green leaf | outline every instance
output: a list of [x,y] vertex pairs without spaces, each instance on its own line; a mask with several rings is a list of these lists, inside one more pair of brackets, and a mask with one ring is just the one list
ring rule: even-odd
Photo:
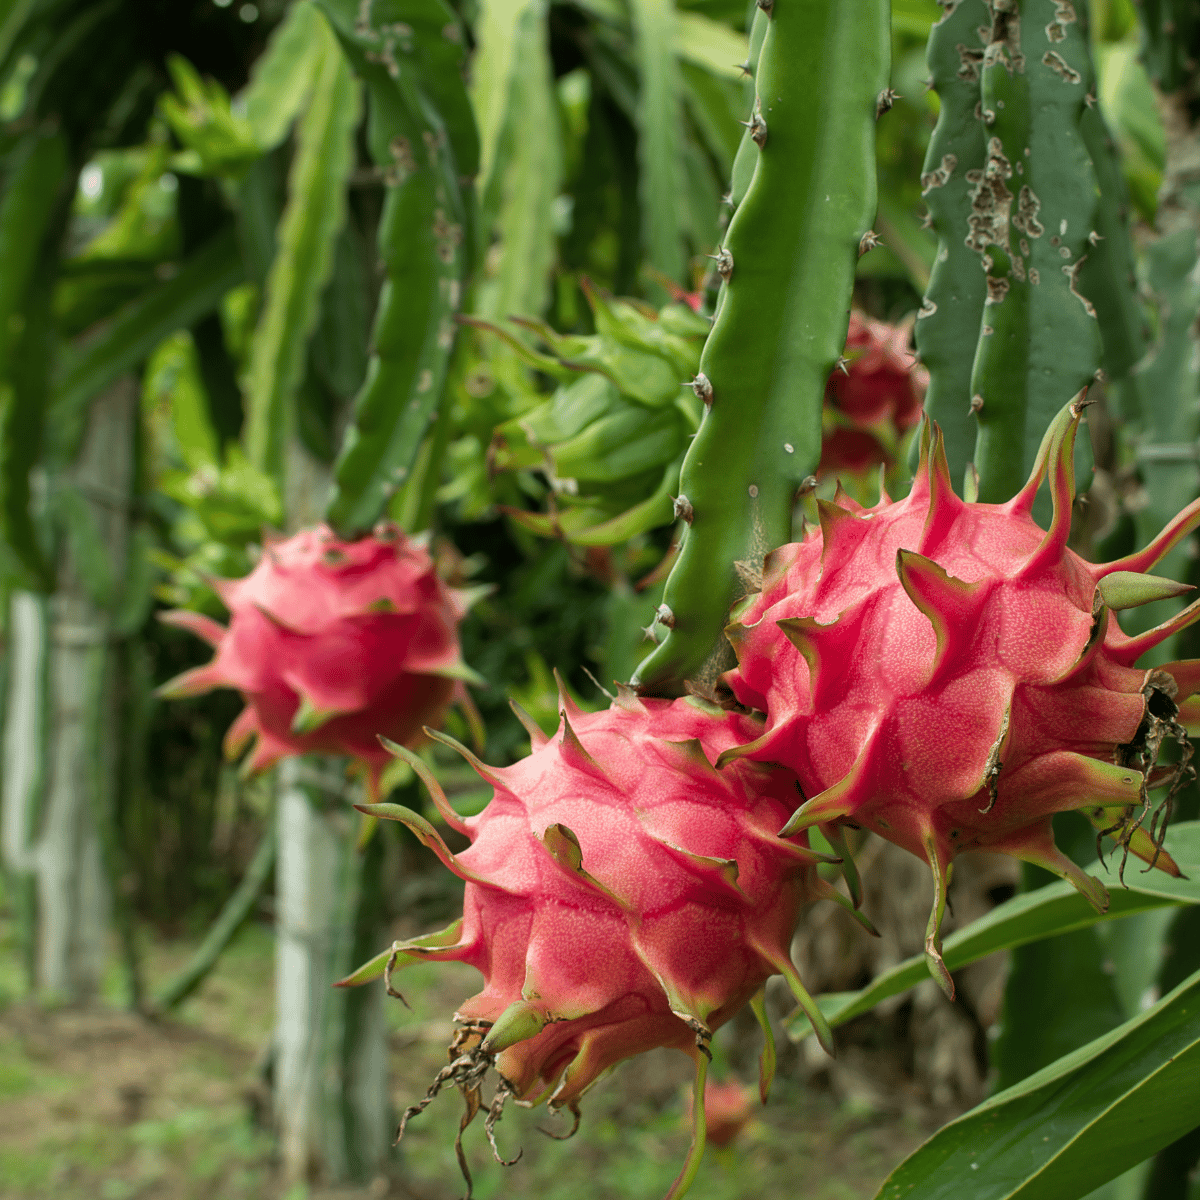
[[[1106,914],[1099,914],[1069,883],[1059,882],[1013,897],[985,916],[947,937],[943,945],[943,958],[951,971],[993,953],[1088,927],[1102,921],[1182,903],[1200,904],[1200,822],[1185,822],[1170,829],[1166,845],[1187,878],[1176,879],[1157,871],[1145,873],[1131,860],[1126,871],[1126,887],[1118,879],[1120,852],[1110,855],[1107,867],[1096,865],[1090,871],[1110,889],[1110,906]],[[910,958],[880,975],[859,992],[827,994],[819,997],[819,1003],[831,1026],[841,1025],[874,1007],[882,1001],[920,983],[929,976],[923,954]],[[799,1017],[789,1031],[793,1038],[803,1038],[813,1031],[806,1018]]]
[[319,299],[332,271],[335,243],[346,216],[346,182],[354,161],[353,135],[360,113],[359,89],[345,58],[327,23],[319,22],[322,53],[310,105],[296,128],[296,149],[289,178],[288,198],[278,231],[276,255],[269,274],[264,305],[254,337],[245,386],[247,453],[254,465],[282,479],[285,446],[294,426],[294,398],[303,378],[306,346],[317,321]]
[[[1003,1090],[1127,1019],[1115,987],[1111,962],[1108,973],[1096,927],[1075,930],[1022,946],[1012,955],[998,1037],[991,1047],[991,1061],[995,1071],[995,1087]],[[1159,912],[1129,914],[1131,922]]]
[[705,145],[720,165],[723,175],[728,179],[743,133],[740,123],[745,108],[743,89],[727,80],[715,78],[708,72],[685,62],[681,68],[686,87],[684,97],[688,112],[703,138]]
[[37,0],[4,0],[0,7],[0,63],[3,63],[31,13]]
[[159,343],[176,330],[189,327],[217,307],[225,293],[242,281],[242,266],[232,228],[221,231],[183,263],[173,278],[155,287],[116,315],[102,333],[70,356],[64,356],[47,423],[49,436],[59,458],[72,459],[82,436],[86,408],[90,399],[147,358]]
[[748,37],[695,11],[681,11],[676,14],[676,51],[681,58],[704,68],[713,74],[740,81],[745,76],[741,65],[747,61],[749,54]]
[[958,1200],[966,1194],[973,1200],[1076,1200],[1200,1124],[1200,972],[1196,973],[1145,1013],[1061,1059],[946,1126],[892,1172],[879,1191],[877,1200],[896,1200],[911,1196],[926,1200]]
[[638,147],[644,245],[650,265],[676,283],[685,281],[687,260],[683,237],[683,202],[688,192],[684,156],[685,136],[683,128],[682,83],[676,55],[677,17],[672,0],[631,0],[630,8],[635,36],[635,56],[640,74],[637,108]]
[[[505,4],[488,7],[493,16],[486,28],[502,20],[515,20],[508,34],[510,45],[501,53],[491,40],[484,43],[489,61],[480,64],[489,93],[499,86],[501,71],[511,56],[520,67],[508,76],[508,89],[502,98],[502,122],[495,130],[489,170],[482,187],[481,222],[485,243],[497,242],[495,253],[489,256],[490,276],[480,281],[475,309],[483,315],[500,318],[515,314],[538,316],[545,310],[550,294],[550,275],[555,253],[554,203],[558,193],[563,170],[559,106],[554,88],[545,3],[538,0],[515,9]],[[481,123],[493,129],[496,114],[484,114],[484,91],[478,87],[472,90]]]
[[481,5],[474,31],[478,46],[472,64],[471,99],[476,117],[480,146],[479,176],[482,190],[487,190],[494,171],[501,137],[508,117],[511,96],[519,65],[517,30],[523,16],[530,8],[533,0],[487,0]]

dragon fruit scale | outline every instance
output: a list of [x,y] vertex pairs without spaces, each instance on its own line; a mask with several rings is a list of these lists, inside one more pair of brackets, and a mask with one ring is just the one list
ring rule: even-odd
[[[487,767],[447,737],[494,788],[494,798],[478,816],[465,819],[456,814],[419,758],[400,750],[422,777],[446,823],[471,840],[470,847],[453,856],[433,826],[412,811],[390,804],[362,805],[363,813],[402,821],[466,882],[463,917],[443,933],[395,944],[342,983],[353,986],[384,975],[389,985],[393,969],[420,960],[456,960],[478,968],[485,985],[454,1014],[459,1027],[449,1061],[421,1102],[407,1109],[399,1131],[451,1081],[466,1097],[464,1127],[483,1105],[479,1089],[492,1066],[500,1079],[484,1127],[499,1160],[493,1129],[508,1098],[578,1113],[578,1100],[602,1073],[619,1061],[655,1047],[679,1048],[697,1062],[696,1095],[703,1097],[711,1032],[751,1001],[769,1041],[761,1063],[764,1101],[775,1059],[760,993],[769,976],[782,973],[828,1047],[829,1030],[790,962],[788,947],[799,910],[809,899],[838,896],[813,868],[824,857],[808,848],[806,832],[783,839],[777,833],[796,803],[794,781],[788,772],[747,762],[718,773],[711,761],[761,728],[754,719],[693,700],[642,700],[625,688],[611,708],[588,715],[563,696],[560,729],[548,740],[530,720],[531,755],[504,769]],[[693,1178],[704,1143],[703,1102],[699,1104],[691,1153],[669,1196],[680,1196]]]
[[[746,756],[794,770],[806,800],[783,827],[784,834],[849,825],[872,830],[924,859],[932,869],[936,893],[925,946],[931,971],[951,996],[954,988],[940,953],[939,927],[951,861],[963,849],[986,848],[1036,863],[1064,877],[1103,912],[1108,892],[1056,848],[1050,818],[1059,811],[1080,810],[1129,852],[1174,875],[1179,870],[1161,846],[1173,795],[1193,771],[1177,705],[1200,688],[1200,660],[1174,662],[1153,670],[1135,666],[1143,654],[1200,616],[1200,601],[1150,631],[1128,637],[1113,611],[1184,593],[1188,587],[1143,573],[1200,523],[1200,501],[1187,508],[1147,548],[1112,563],[1089,564],[1067,547],[1074,488],[1072,451],[1083,407],[1082,395],[1065,408],[1047,432],[1029,483],[1006,505],[965,502],[951,488],[939,428],[925,425],[920,465],[908,498],[864,509],[840,491],[834,502],[818,501],[819,527],[765,557],[762,591],[748,598],[727,631],[739,663],[726,677],[738,702],[768,714],[762,736],[723,753],[718,765]],[[1048,473],[1054,508],[1050,529],[1043,532],[1030,515],[1036,492]],[[1181,743],[1180,762],[1158,767],[1159,749],[1167,738]],[[1169,790],[1152,811],[1147,792],[1165,784]]]
[[440,578],[425,546],[386,521],[370,536],[351,542],[341,540],[325,525],[268,543],[256,568],[245,578],[212,582],[231,615],[228,629],[206,615],[180,609],[161,614],[162,621],[195,632],[217,649],[213,661],[174,678],[158,690],[168,697],[195,695],[218,687],[237,688],[247,705],[226,734],[225,749],[232,759],[257,739],[246,769],[260,771],[288,754],[331,753],[352,756],[364,765],[372,795],[389,756],[379,743],[378,734],[407,745],[423,740],[422,726],[440,723],[452,702],[466,698],[463,682],[474,676],[461,659],[457,628],[468,606],[468,592],[447,586]]

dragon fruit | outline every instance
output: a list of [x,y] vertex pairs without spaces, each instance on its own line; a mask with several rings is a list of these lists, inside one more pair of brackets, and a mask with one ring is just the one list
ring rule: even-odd
[[463,683],[474,675],[462,661],[456,629],[468,606],[468,593],[443,583],[426,548],[386,521],[369,536],[353,542],[341,541],[324,525],[267,544],[258,566],[244,579],[212,582],[231,615],[228,629],[206,615],[181,609],[163,613],[161,620],[195,633],[217,648],[213,661],[170,680],[158,693],[170,697],[195,695],[221,686],[241,690],[247,705],[226,734],[225,750],[232,759],[257,739],[246,770],[260,771],[287,754],[330,753],[352,756],[363,764],[372,790],[390,757],[377,740],[380,734],[407,746],[422,740],[422,726],[440,723],[452,701],[465,699]]
[[[781,839],[777,832],[794,806],[794,781],[789,773],[747,762],[717,773],[710,760],[758,731],[757,721],[695,700],[640,700],[624,688],[613,708],[584,714],[563,695],[560,728],[550,740],[526,717],[532,754],[506,769],[489,768],[448,738],[494,788],[494,798],[478,817],[463,819],[452,809],[419,757],[403,755],[422,776],[445,822],[472,842],[468,849],[452,855],[433,826],[417,814],[394,804],[362,805],[363,813],[402,821],[465,882],[464,916],[443,932],[395,945],[343,982],[353,986],[385,974],[389,984],[394,968],[419,960],[453,960],[472,964],[484,975],[484,988],[460,1007],[451,1058],[422,1101],[406,1111],[399,1131],[451,1081],[466,1097],[465,1125],[481,1107],[480,1088],[492,1065],[500,1077],[485,1127],[495,1151],[494,1126],[508,1098],[578,1113],[578,1099],[614,1063],[654,1047],[673,1047],[697,1061],[696,1095],[703,1097],[711,1032],[751,1001],[769,1041],[761,1063],[764,1100],[775,1058],[761,998],[768,977],[782,973],[828,1047],[829,1030],[790,962],[788,947],[800,907],[809,899],[840,896],[815,873],[806,834]],[[694,1174],[705,1139],[702,1101],[690,1157],[669,1195],[680,1196]]]
[[818,476],[831,476],[840,471],[859,473],[879,464],[894,465],[900,438],[920,420],[922,403],[929,373],[917,363],[908,345],[911,322],[895,326],[869,318],[852,309],[844,353],[841,362],[827,381],[823,410],[823,440]]
[[[787,836],[816,825],[834,835],[841,824],[869,829],[925,859],[935,879],[935,899],[926,939],[928,965],[951,996],[954,988],[940,953],[939,926],[951,862],[958,852],[977,847],[1006,853],[1056,872],[1103,911],[1108,893],[1056,847],[1050,818],[1059,811],[1079,810],[1134,854],[1174,875],[1179,871],[1161,845],[1173,795],[1191,773],[1190,750],[1176,704],[1200,688],[1200,659],[1138,669],[1139,657],[1200,616],[1200,601],[1137,637],[1124,634],[1112,611],[1182,594],[1188,587],[1144,573],[1200,522],[1200,501],[1186,509],[1145,549],[1112,563],[1090,564],[1066,547],[1074,492],[1073,447],[1083,405],[1079,396],[1049,428],[1028,484],[1006,505],[966,502],[953,494],[937,425],[924,428],[921,462],[909,497],[864,509],[840,491],[834,502],[818,501],[820,527],[766,556],[761,592],[750,597],[727,631],[739,664],[726,678],[739,702],[768,714],[764,734],[722,755],[721,764],[742,756],[783,765],[796,773],[806,800],[782,828]],[[1036,492],[1047,473],[1054,507],[1048,532],[1030,517]],[[1179,764],[1155,766],[1164,739],[1182,744]],[[1166,783],[1170,788],[1151,816],[1147,792]]]

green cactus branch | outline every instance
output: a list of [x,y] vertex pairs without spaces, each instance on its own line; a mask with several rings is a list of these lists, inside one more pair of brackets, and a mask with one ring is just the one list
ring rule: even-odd
[[983,5],[962,3],[948,8],[930,32],[926,60],[941,107],[929,146],[921,178],[922,192],[938,242],[937,255],[915,327],[916,347],[930,374],[924,409],[941,427],[952,480],[960,486],[974,454],[976,428],[970,411],[972,356],[968,349],[977,342],[987,285],[978,255],[968,245],[972,213],[972,184],[968,181],[984,169],[985,133],[978,115],[983,49],[978,30]]
[[372,359],[335,467],[336,486],[327,509],[327,519],[345,536],[368,531],[409,475],[436,408],[455,337],[454,315],[460,305],[469,256],[469,196],[459,179],[470,181],[478,167],[478,141],[461,74],[462,30],[452,10],[440,0],[397,0],[373,5],[370,24],[358,20],[355,0],[321,0],[321,9],[329,19],[370,96],[369,147],[389,187],[377,242],[387,275],[372,331]]
[[875,213],[874,128],[879,95],[887,85],[889,64],[889,4],[883,0],[775,0],[755,71],[757,100],[747,128],[757,162],[744,198],[733,214],[717,265],[725,281],[694,387],[708,410],[683,463],[677,511],[689,524],[678,560],[668,579],[657,627],[668,635],[640,667],[635,680],[648,691],[679,692],[686,678],[702,691],[712,686],[726,659],[721,633],[730,606],[751,588],[765,551],[789,539],[796,492],[817,464],[821,439],[820,412],[825,383],[844,346],[855,261]]
[[317,24],[322,36],[323,51],[310,105],[296,128],[297,149],[290,172],[288,202],[278,231],[279,246],[268,277],[266,300],[253,343],[245,388],[247,454],[255,465],[282,481],[286,446],[293,429],[296,394],[303,380],[305,347],[319,316],[319,298],[332,272],[336,241],[346,216],[345,183],[353,164],[353,136],[360,114],[359,87],[338,44],[324,21]]
[[990,25],[982,62],[981,113],[986,139],[984,166],[972,183],[971,243],[985,270],[987,291],[971,383],[971,406],[980,422],[975,455],[982,501],[1005,501],[1020,488],[1035,457],[1045,429],[1066,400],[1090,383],[1100,365],[1101,337],[1095,306],[1080,290],[1079,272],[1097,245],[1097,177],[1079,124],[1086,105],[1095,102],[1094,82],[1085,27],[1077,6],[1063,5],[1020,13],[1014,0],[989,0]]

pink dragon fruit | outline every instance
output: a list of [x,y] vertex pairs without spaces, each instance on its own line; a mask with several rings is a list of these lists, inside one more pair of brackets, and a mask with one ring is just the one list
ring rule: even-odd
[[[551,740],[525,717],[533,748],[529,756],[507,769],[491,769],[457,746],[496,791],[477,818],[459,818],[417,756],[403,755],[422,776],[446,823],[471,840],[470,848],[452,856],[433,826],[411,811],[392,804],[362,805],[364,813],[401,820],[466,883],[463,917],[444,932],[395,945],[343,982],[350,986],[378,977],[412,961],[448,959],[473,964],[484,976],[484,988],[460,1007],[451,1058],[424,1099],[406,1111],[400,1129],[450,1081],[464,1091],[468,1122],[481,1106],[480,1087],[490,1066],[500,1077],[485,1127],[495,1151],[494,1126],[508,1097],[574,1111],[585,1090],[613,1063],[655,1047],[674,1047],[697,1061],[697,1095],[702,1096],[711,1032],[750,1000],[769,1038],[761,1064],[764,1099],[775,1057],[760,995],[769,976],[782,973],[828,1047],[829,1030],[790,962],[788,946],[801,904],[820,896],[839,896],[812,868],[821,856],[807,848],[807,834],[781,840],[777,832],[795,804],[794,779],[785,772],[749,763],[718,773],[710,760],[758,731],[755,720],[692,700],[638,700],[625,688],[612,709],[585,715],[563,698],[562,725]],[[692,1152],[670,1195],[681,1195],[695,1173],[705,1139],[702,1102]]]
[[900,437],[919,422],[928,373],[917,364],[908,344],[911,322],[895,326],[868,318],[856,310],[851,312],[846,345],[841,365],[833,371],[827,383],[823,412],[824,432],[818,476],[831,476],[840,471],[859,473],[879,464],[894,465]]
[[161,614],[164,622],[192,631],[217,648],[211,663],[185,672],[158,690],[168,697],[195,695],[217,687],[237,688],[247,704],[226,735],[225,748],[231,759],[243,751],[252,737],[258,739],[246,769],[260,771],[287,754],[330,753],[353,756],[365,766],[372,789],[389,757],[377,739],[380,734],[406,746],[420,741],[424,724],[440,724],[453,700],[465,698],[463,682],[474,675],[462,661],[456,629],[467,608],[467,593],[448,586],[439,578],[426,548],[386,522],[371,536],[352,542],[341,541],[326,525],[266,544],[261,561],[246,578],[212,584],[232,615],[228,629],[203,614],[182,610]]
[[[1137,637],[1124,634],[1112,611],[1183,593],[1186,586],[1143,573],[1200,522],[1200,501],[1181,513],[1148,548],[1112,563],[1089,564],[1067,548],[1074,487],[1072,453],[1082,405],[1080,396],[1050,426],[1028,485],[1007,504],[966,503],[952,492],[938,428],[926,426],[918,473],[908,498],[864,509],[840,492],[835,502],[818,501],[820,527],[766,557],[762,587],[727,630],[739,663],[727,678],[739,702],[769,714],[763,735],[722,755],[721,763],[744,755],[795,770],[806,800],[783,827],[784,834],[845,824],[872,830],[923,858],[933,871],[936,895],[925,946],[931,970],[951,995],[954,989],[940,954],[939,925],[950,862],[959,851],[978,847],[1008,853],[1068,878],[1098,909],[1107,907],[1107,891],[1056,848],[1050,818],[1059,811],[1079,809],[1136,855],[1174,875],[1179,870],[1160,846],[1172,796],[1190,772],[1190,749],[1175,704],[1200,688],[1200,660],[1171,663],[1154,670],[1135,667],[1140,656],[1200,616],[1200,602]],[[1047,471],[1054,505],[1051,527],[1043,532],[1029,513]],[[1179,765],[1155,769],[1159,747],[1169,737],[1184,747]],[[1146,827],[1147,791],[1166,782],[1171,786]]]

